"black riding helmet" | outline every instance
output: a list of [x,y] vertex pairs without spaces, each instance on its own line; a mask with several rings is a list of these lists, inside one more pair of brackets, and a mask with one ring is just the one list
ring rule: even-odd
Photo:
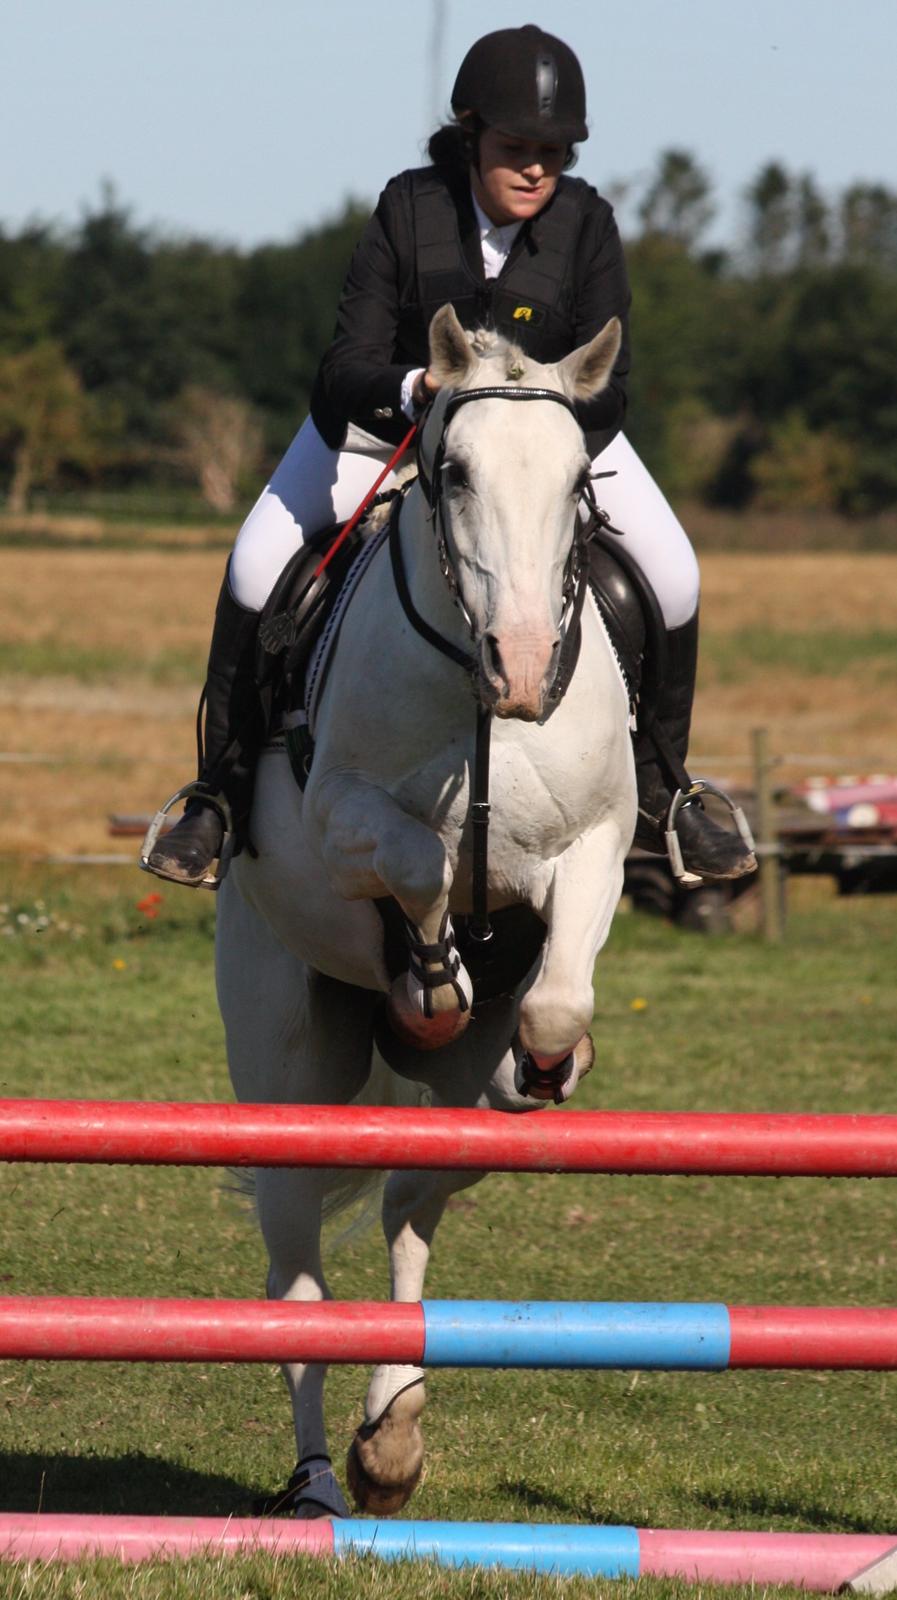
[[475,112],[485,124],[525,138],[570,143],[587,139],[585,84],[577,56],[563,41],[533,25],[494,31],[475,42],[461,63],[450,100],[456,117],[465,112]]

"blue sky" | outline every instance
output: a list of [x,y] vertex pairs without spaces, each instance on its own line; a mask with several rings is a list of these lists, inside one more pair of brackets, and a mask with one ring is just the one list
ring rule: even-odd
[[711,171],[721,206],[715,236],[731,237],[743,188],[767,159],[780,157],[791,170],[812,172],[827,193],[862,177],[897,188],[894,75],[897,52],[897,0],[586,0],[552,0],[551,6],[488,0],[230,0],[4,0],[0,36],[0,224],[13,229],[33,215],[73,224],[109,179],[139,222],[244,244],[288,238],[337,210],[348,195],[372,200],[390,174],[419,160],[422,142],[447,104],[454,71],[467,45],[488,29],[535,21],[561,35],[580,53],[589,88],[592,135],[582,151],[579,172],[601,188],[620,178],[645,178],[662,148],[685,147]]

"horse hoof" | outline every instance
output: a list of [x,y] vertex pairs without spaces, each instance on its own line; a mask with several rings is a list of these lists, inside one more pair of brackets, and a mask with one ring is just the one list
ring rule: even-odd
[[515,1072],[515,1086],[518,1092],[537,1101],[561,1104],[571,1097],[579,1083],[592,1069],[595,1059],[595,1049],[590,1035],[586,1032],[566,1056],[561,1058],[543,1057],[537,1052],[524,1050],[518,1060]]
[[577,1074],[576,1085],[592,1070],[597,1056],[591,1034],[585,1033],[574,1048],[573,1055]]
[[437,1050],[457,1039],[466,1029],[470,1020],[470,1008],[463,1010],[457,1007],[444,1011],[436,1011],[428,1018],[412,1002],[408,992],[406,977],[403,973],[393,981],[386,1007],[387,1019],[392,1030],[402,1042],[424,1051]]
[[399,1394],[381,1418],[375,1424],[365,1424],[357,1430],[347,1455],[346,1469],[348,1486],[357,1509],[378,1516],[392,1516],[406,1505],[421,1477],[424,1458],[424,1441],[419,1419],[425,1400],[423,1384],[419,1384]]

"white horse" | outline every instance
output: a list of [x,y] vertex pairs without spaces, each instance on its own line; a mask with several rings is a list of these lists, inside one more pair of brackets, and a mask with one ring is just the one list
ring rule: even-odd
[[[260,762],[251,830],[257,856],[238,856],[219,896],[217,978],[233,1086],[240,1101],[341,1104],[393,1095],[397,1080],[372,1039],[385,994],[397,1047],[383,1051],[404,1075],[429,1085],[435,1104],[529,1111],[567,1095],[592,1062],[593,969],[617,906],[637,809],[627,690],[594,602],[584,599],[579,656],[563,699],[551,696],[558,669],[569,668],[580,502],[591,464],[571,404],[604,388],[619,344],[616,322],[556,366],[539,366],[498,336],[467,336],[447,306],[430,327],[431,365],[443,385],[423,429],[420,478],[402,500],[395,537],[410,604],[402,607],[391,552],[380,544],[350,602],[316,713],[314,760],[304,795],[276,746]],[[471,983],[454,943],[451,919],[472,912],[471,799],[477,702],[493,714],[488,910],[523,906],[544,925],[544,943],[512,992],[483,1007],[467,1033]],[[382,1366],[374,1370],[348,1469],[356,1502],[381,1514],[404,1505],[421,1471],[423,1374],[418,1368]],[[328,1296],[319,1249],[322,1208],[339,1175],[313,1170],[258,1170],[257,1208],[270,1259],[268,1296],[312,1301]],[[393,1299],[420,1300],[432,1237],[450,1194],[485,1174],[418,1171],[392,1174],[383,1193]],[[300,1467],[291,1482],[298,1515],[347,1513],[330,1465],[323,1421],[323,1366],[294,1364],[284,1369],[293,1404]],[[390,981],[383,924],[374,900],[392,896],[406,921],[409,970]],[[408,609],[456,652],[473,656],[472,674],[421,635]]]

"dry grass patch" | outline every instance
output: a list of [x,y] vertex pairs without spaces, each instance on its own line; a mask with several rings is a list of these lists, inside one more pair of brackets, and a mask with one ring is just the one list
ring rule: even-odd
[[715,631],[737,632],[757,626],[786,632],[836,629],[850,632],[894,628],[897,590],[897,555],[784,553],[706,554],[701,557],[704,622]]
[[[0,753],[52,757],[56,764],[0,762],[3,850],[16,852],[132,850],[130,843],[110,844],[106,821],[110,812],[147,813],[193,773],[195,707],[223,561],[217,550],[0,549],[0,662]],[[711,553],[702,557],[705,651],[694,724],[693,749],[713,755],[742,776],[750,727],[767,726],[774,750],[819,756],[823,766],[897,767],[897,696],[888,675],[877,671],[873,638],[892,629],[897,577],[897,554]],[[753,629],[770,639],[808,638],[825,659],[826,638],[859,641],[859,656],[842,653],[837,670],[809,674],[784,669],[781,661],[745,658],[742,670],[738,653]],[[721,649],[731,650],[728,675],[715,670]],[[802,775],[799,764],[781,769],[783,778]],[[865,660],[861,648],[867,635],[873,654]]]
[[46,640],[83,650],[119,651],[130,661],[136,655],[149,662],[162,651],[203,651],[224,565],[218,553],[40,549],[33,551],[0,550],[0,636],[7,642],[28,644]]

